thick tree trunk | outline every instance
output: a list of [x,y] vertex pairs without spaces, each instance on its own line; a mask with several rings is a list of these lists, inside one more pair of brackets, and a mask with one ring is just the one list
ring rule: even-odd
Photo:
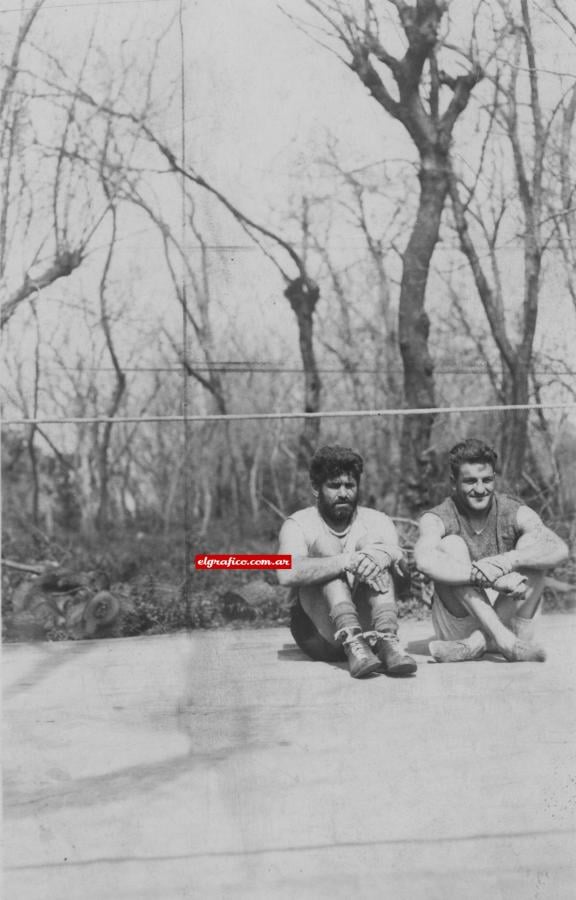
[[[519,493],[522,481],[522,475],[528,439],[528,410],[506,412],[502,426],[502,436],[500,448],[500,457],[502,462],[501,471],[502,480],[507,489],[514,493]],[[512,373],[505,373],[503,383],[505,403],[511,405],[520,405],[529,403],[529,373],[528,368],[518,364]]]
[[[429,320],[424,307],[428,272],[435,245],[438,239],[441,217],[448,189],[447,161],[440,156],[424,159],[420,173],[421,189],[417,217],[404,255],[399,310],[399,341],[404,369],[404,389],[405,401],[408,408],[433,408],[435,404],[434,368],[428,345]],[[402,466],[400,488],[399,508],[402,513],[415,514],[428,504],[427,486],[422,477],[434,419],[432,415],[404,416],[401,440]]]
[[[504,378],[505,403],[512,405],[524,405],[530,402],[530,363],[532,358],[534,338],[537,320],[541,265],[541,254],[538,241],[532,232],[527,235],[524,258],[525,266],[524,319],[522,341],[509,371]],[[529,435],[528,424],[529,410],[520,410],[508,413],[503,424],[503,433],[501,449],[503,479],[513,492],[518,493],[522,485],[522,474],[528,446]]]
[[35,527],[39,527],[40,484],[39,481],[39,467],[35,444],[35,428],[34,424],[31,428],[27,445],[32,475],[32,520]]
[[[429,266],[438,236],[441,217],[448,190],[448,157],[454,126],[467,106],[471,92],[483,75],[477,63],[466,72],[454,77],[440,67],[437,56],[442,46],[441,24],[447,10],[445,0],[419,0],[415,3],[394,0],[388,5],[395,8],[407,43],[404,55],[398,58],[383,42],[390,33],[389,9],[374,0],[365,0],[362,14],[357,15],[347,4],[306,1],[338,36],[350,54],[349,66],[382,109],[405,127],[419,153],[421,189],[417,217],[404,255],[399,318],[399,339],[404,369],[405,402],[407,406],[421,409],[432,408],[435,404],[432,361],[428,349],[429,320],[423,307]],[[427,504],[426,485],[428,479],[422,469],[429,443],[433,420],[432,415],[405,417],[401,442],[403,471],[401,477],[399,507],[410,514]],[[390,91],[390,80],[395,81],[395,89]],[[382,69],[387,69],[387,78],[382,77]]]
[[[319,287],[312,280],[300,277],[290,282],[284,293],[296,316],[298,327],[300,352],[304,371],[304,411],[315,413],[320,411],[321,395],[321,382],[316,360],[314,346],[314,311],[320,295]],[[297,459],[298,471],[307,474],[310,459],[317,445],[320,428],[320,418],[304,419],[304,424],[300,434]]]

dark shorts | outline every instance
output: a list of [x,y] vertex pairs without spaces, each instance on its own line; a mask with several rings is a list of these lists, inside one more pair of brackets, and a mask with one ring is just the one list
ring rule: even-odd
[[298,647],[311,658],[318,661],[335,662],[345,661],[346,657],[343,647],[332,645],[321,635],[315,625],[303,609],[298,598],[291,609],[290,631]]

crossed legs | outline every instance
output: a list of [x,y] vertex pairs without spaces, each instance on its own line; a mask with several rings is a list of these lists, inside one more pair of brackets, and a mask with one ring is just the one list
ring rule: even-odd
[[[451,585],[436,583],[436,596],[433,606],[433,621],[439,640],[430,645],[431,654],[439,661],[460,661],[479,658],[487,650],[503,654],[510,661],[543,661],[545,657],[544,651],[530,642],[533,636],[535,616],[539,608],[544,582],[544,572],[537,570],[524,570],[527,581],[526,593],[518,597],[500,594],[492,607],[485,591],[470,585]],[[463,540],[459,536],[452,535],[443,539],[443,549],[459,562],[470,562],[469,552]]]

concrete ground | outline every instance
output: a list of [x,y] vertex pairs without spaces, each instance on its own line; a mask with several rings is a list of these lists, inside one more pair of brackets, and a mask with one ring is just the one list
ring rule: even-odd
[[550,654],[546,664],[510,664],[494,659],[456,665],[435,665],[426,654],[429,622],[402,622],[402,638],[421,663],[416,677],[396,681],[381,675],[367,681],[353,681],[343,667],[311,662],[297,650],[286,629],[214,632],[103,641],[5,646],[3,650],[4,690],[4,899],[11,900],[167,900],[174,898],[378,898],[442,900],[574,900],[576,890],[576,616],[546,616],[539,633]]

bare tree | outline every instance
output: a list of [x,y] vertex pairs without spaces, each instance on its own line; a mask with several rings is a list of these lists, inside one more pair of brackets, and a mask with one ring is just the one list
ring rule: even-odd
[[[495,156],[485,153],[480,162],[481,175],[463,188],[464,179],[450,175],[450,190],[455,224],[462,251],[468,259],[478,293],[502,362],[500,399],[508,405],[527,405],[530,399],[530,376],[540,297],[543,258],[554,230],[553,223],[557,219],[544,216],[549,198],[557,193],[548,181],[547,158],[557,107],[548,112],[542,102],[539,70],[530,9],[527,0],[521,0],[518,19],[506,0],[501,0],[500,5],[505,21],[504,36],[497,70],[493,77],[494,91],[485,138],[486,148],[491,140],[500,146],[499,133],[492,133],[492,123],[498,123],[509,142],[511,167],[515,183],[515,192],[494,165]],[[522,482],[524,461],[528,445],[528,409],[508,414],[503,424],[501,446],[505,479],[517,490]],[[523,264],[522,300],[519,314],[513,318],[508,314],[510,283],[506,279],[500,244],[512,227],[520,235]],[[570,123],[570,108],[567,104],[563,142],[567,145]],[[480,189],[481,177],[492,187],[488,199]],[[528,116],[524,115],[526,93],[529,97]],[[483,263],[485,247],[490,267]],[[570,227],[569,218],[564,218],[564,228]]]
[[[321,405],[321,381],[317,363],[314,342],[314,314],[320,295],[319,286],[309,273],[304,253],[299,253],[291,243],[269,228],[257,223],[238,208],[219,190],[191,167],[179,161],[172,149],[155,135],[148,126],[144,126],[144,133],[155,145],[168,162],[172,171],[181,175],[216,198],[256,243],[261,246],[262,239],[285,252],[296,269],[297,276],[289,275],[285,269],[265,247],[262,248],[281,274],[286,285],[284,293],[295,315],[298,328],[300,353],[304,372],[304,413],[318,413]],[[318,418],[306,419],[300,434],[298,454],[298,468],[304,472],[307,468],[309,459],[317,444],[320,423]],[[303,219],[303,233],[306,240],[307,222]]]
[[[454,127],[467,105],[471,92],[483,74],[478,66],[473,64],[465,73],[453,76],[440,68],[439,56],[442,46],[440,31],[447,7],[443,0],[389,1],[384,8],[370,0],[358,5],[364,12],[356,14],[352,2],[306,0],[348,52],[344,61],[356,75],[382,110],[405,128],[419,155],[419,191],[418,206],[411,233],[404,251],[399,311],[399,340],[404,369],[404,396],[407,407],[424,409],[435,407],[433,363],[428,344],[429,320],[425,308],[427,280],[433,252],[438,239],[441,219],[449,189],[449,157]],[[429,446],[433,415],[405,416],[401,441],[402,469],[401,499],[404,507],[414,510],[427,502],[421,476],[422,458]],[[387,48],[396,32],[387,13],[397,13],[404,40],[404,54],[400,57]]]
[[[318,413],[321,406],[321,383],[314,344],[314,315],[320,295],[320,288],[308,271],[305,249],[299,253],[291,242],[282,237],[278,232],[255,221],[236,206],[217,188],[184,160],[179,160],[176,151],[156,134],[150,123],[151,119],[146,110],[137,113],[123,109],[120,104],[116,106],[108,100],[98,100],[82,87],[78,85],[73,96],[91,108],[129,124],[154,147],[158,150],[169,166],[169,170],[208,193],[220,203],[273,263],[280,273],[286,286],[284,292],[295,315],[298,328],[300,353],[304,372],[304,413]],[[298,466],[303,472],[317,443],[320,425],[319,418],[306,419],[300,434],[298,450]],[[286,269],[270,251],[269,247],[283,251],[288,257],[297,274],[288,274]],[[305,248],[307,242],[307,224],[303,218],[302,229]]]
[[[348,409],[352,396],[355,408],[398,407],[403,402],[402,364],[398,343],[398,315],[395,290],[398,267],[398,244],[406,224],[405,208],[398,195],[403,192],[398,172],[404,170],[404,164],[389,167],[384,161],[351,169],[343,165],[336,147],[330,145],[321,161],[323,174],[334,180],[334,190],[317,197],[311,206],[315,213],[312,230],[314,251],[323,262],[322,277],[326,302],[320,322],[318,342],[328,355],[331,401]],[[396,503],[400,468],[400,420],[396,418],[364,422],[362,430],[362,445],[367,456],[386,460],[386,465],[369,474],[372,487],[380,496],[386,495],[389,506]],[[346,440],[357,441],[353,426],[349,438],[347,424],[339,423]]]
[[[560,209],[548,208],[555,227],[555,235],[564,263],[566,284],[576,312],[576,177],[571,153],[573,142],[574,124],[576,116],[576,86],[572,85],[567,92],[562,107],[562,116],[558,155],[559,159]],[[569,40],[574,52],[576,52],[576,18],[573,11],[571,16],[559,0],[552,0],[552,5]]]
[[[38,0],[26,14],[16,37],[10,63],[4,66],[4,79],[0,94],[0,148],[4,161],[3,192],[0,213],[0,294],[2,301],[0,328],[4,328],[22,303],[59,280],[68,276],[83,263],[88,245],[99,225],[99,215],[87,217],[83,224],[71,223],[69,214],[77,188],[76,165],[73,156],[82,140],[83,125],[78,118],[76,101],[60,92],[52,102],[41,88],[38,78],[25,66],[23,56],[34,51],[29,47],[31,32],[43,5],[43,0]],[[46,147],[34,132],[35,110],[39,105],[45,109],[48,120],[54,123],[54,147]],[[90,42],[78,78],[80,84],[91,50]],[[52,218],[48,231],[39,227],[47,214]],[[12,257],[22,261],[18,267],[8,264]]]
[[[104,423],[98,449],[99,501],[96,519],[98,530],[104,529],[108,524],[109,514],[109,483],[110,477],[109,460],[113,421],[119,410],[121,402],[126,390],[126,377],[117,353],[114,340],[107,300],[108,280],[117,234],[117,214],[116,207],[112,206],[111,214],[112,224],[109,247],[99,284],[100,306],[100,322],[109,355],[113,366],[115,384],[105,414],[108,420]],[[105,191],[109,194],[109,190],[105,185]]]

